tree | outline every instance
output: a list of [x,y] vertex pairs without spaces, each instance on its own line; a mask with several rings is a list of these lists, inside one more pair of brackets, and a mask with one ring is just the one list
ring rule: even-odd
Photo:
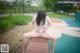
[[55,5],[57,1],[58,0],[44,0],[43,3],[46,9],[49,10],[55,10],[56,8],[55,9],[56,6]]
[[9,2],[2,0],[4,1],[0,1],[0,13],[6,13],[6,9],[10,8]]

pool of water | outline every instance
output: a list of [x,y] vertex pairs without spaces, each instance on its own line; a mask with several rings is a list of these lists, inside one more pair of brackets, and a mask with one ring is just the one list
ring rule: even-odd
[[72,26],[76,27],[80,27],[80,23],[78,22],[76,22],[75,18],[59,18],[67,22],[68,25],[69,23],[69,27],[70,26],[74,27]]
[[[58,39],[57,40],[56,44],[55,53],[80,53],[80,37],[75,37],[64,34],[61,35],[63,36]],[[80,23],[77,23],[75,19],[71,18],[59,18],[67,22],[68,25],[69,23],[69,26],[74,27],[80,27]],[[51,46],[50,45],[52,44],[52,40],[49,40],[48,43],[49,47],[48,45],[49,49]],[[76,30],[79,32],[80,32],[80,30]]]

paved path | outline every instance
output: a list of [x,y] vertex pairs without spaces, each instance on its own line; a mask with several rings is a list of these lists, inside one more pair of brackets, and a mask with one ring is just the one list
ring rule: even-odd
[[[13,16],[20,15],[29,16],[33,16],[37,14],[35,13],[23,13],[25,14],[21,13],[14,13],[16,14],[10,14]],[[9,14],[0,14],[0,17],[9,16]]]

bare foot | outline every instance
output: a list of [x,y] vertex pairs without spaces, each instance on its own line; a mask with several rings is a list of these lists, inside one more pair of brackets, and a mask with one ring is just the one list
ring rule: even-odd
[[51,50],[47,53],[54,53],[53,50]]

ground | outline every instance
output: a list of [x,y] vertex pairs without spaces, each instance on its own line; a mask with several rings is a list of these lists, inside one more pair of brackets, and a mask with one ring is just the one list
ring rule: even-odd
[[[8,31],[2,34],[0,34],[1,38],[0,36],[0,43],[3,44],[1,43],[5,44],[9,44],[10,48],[10,53],[20,53],[21,51],[22,46],[22,42],[23,36],[22,36],[24,33],[29,31],[33,29],[34,28],[31,24],[31,23],[27,25],[19,25]],[[27,42],[29,42],[29,39],[27,39]],[[52,21],[55,23],[57,21]],[[60,22],[59,19],[58,22]],[[20,48],[20,49],[19,50],[19,48]]]
[[[7,32],[3,34],[0,34],[1,38],[0,36],[0,44],[3,44],[1,43],[5,44],[9,44],[10,48],[10,53],[21,53],[18,51],[22,51],[17,49],[21,46],[19,45],[23,45],[21,44],[22,38],[23,33],[27,32],[32,29],[32,26],[30,25],[23,25],[21,26],[17,26]],[[29,29],[29,27],[30,27],[30,28]]]
[[[33,28],[31,24],[28,25],[22,25],[22,26],[20,26],[19,25],[15,27],[14,28],[3,34],[0,34],[2,36],[0,37],[0,42],[2,44],[3,43],[9,44],[10,47],[10,53],[21,53],[21,51],[22,49],[21,48],[23,47],[21,46],[22,45],[22,39],[23,38],[22,35],[23,35],[23,33],[27,32],[33,29],[34,27]],[[75,53],[76,52],[76,53],[79,53],[80,52],[80,50],[79,51],[80,47],[78,47],[80,45],[80,38],[79,37],[72,37],[72,36],[68,36],[68,35],[62,34],[62,37],[57,40],[55,52],[58,53],[60,52],[61,53],[61,52],[64,53],[64,52],[66,53]],[[29,42],[29,39],[27,39],[27,43]],[[71,20],[68,20],[68,22]],[[67,43],[66,45],[65,43]],[[65,52],[66,50],[67,52]],[[71,22],[70,25],[71,25]],[[5,36],[5,35],[7,35]],[[70,43],[70,42],[72,42]],[[68,47],[70,47],[68,48]],[[72,49],[72,48],[74,48]],[[63,19],[64,20],[64,19]],[[73,25],[72,25],[73,26]],[[65,49],[64,49],[65,48]],[[70,49],[69,48],[70,48]],[[76,48],[76,49],[75,48]],[[77,48],[78,48],[78,49]],[[76,49],[77,49],[77,50]],[[73,51],[73,52],[72,52]]]

